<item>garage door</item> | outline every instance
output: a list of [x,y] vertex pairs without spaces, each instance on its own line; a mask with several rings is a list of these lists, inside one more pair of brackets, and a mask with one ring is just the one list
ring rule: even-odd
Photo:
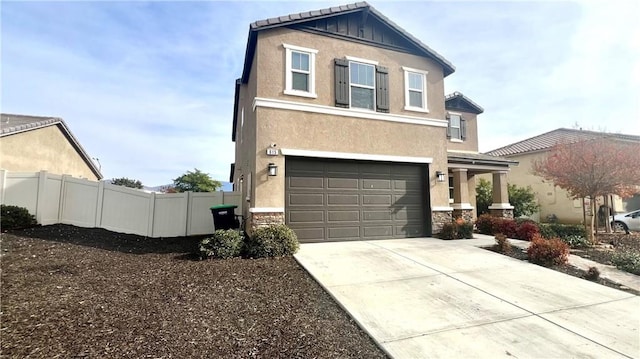
[[424,182],[427,164],[406,164],[366,161],[335,160],[286,157],[286,186],[285,190],[286,202],[285,208],[286,222],[297,234],[301,242],[359,240],[398,238],[424,236],[427,228],[427,218],[425,211],[427,196]]

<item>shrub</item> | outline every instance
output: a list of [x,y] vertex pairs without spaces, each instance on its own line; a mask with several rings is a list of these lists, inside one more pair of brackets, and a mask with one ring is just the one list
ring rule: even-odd
[[299,248],[299,243],[295,232],[287,226],[283,224],[272,225],[256,229],[253,234],[247,241],[247,254],[251,257],[256,258],[282,256],[293,255]]
[[485,234],[492,235],[493,233],[493,224],[495,218],[497,218],[487,214],[483,214],[479,216],[478,217],[476,221],[476,227],[480,233]]
[[585,275],[585,279],[591,280],[592,281],[596,281],[598,280],[600,275],[600,271],[595,267],[590,267]]
[[548,239],[553,238],[557,238],[558,236],[556,232],[555,232],[550,224],[540,224],[539,227],[541,237]]
[[501,233],[505,235],[509,238],[516,238],[517,234],[516,235],[517,226],[516,222],[512,219],[502,218],[494,218],[493,234]]
[[444,224],[442,230],[438,236],[442,239],[469,239],[473,238],[473,223],[465,221],[461,218],[457,218],[454,222]]
[[617,254],[613,256],[611,260],[614,265],[619,269],[636,275],[640,275],[640,253],[636,252],[623,252]]
[[212,258],[225,259],[235,257],[240,255],[243,243],[243,239],[240,233],[235,230],[230,229],[228,230],[218,230],[214,232],[213,236],[202,240],[199,245],[199,255],[201,259]]
[[547,267],[555,265],[563,265],[568,262],[569,250],[569,246],[561,240],[557,238],[545,239],[540,236],[534,236],[531,241],[531,243],[527,250],[527,254],[530,262]]
[[524,221],[520,222],[516,230],[516,238],[523,240],[531,241],[534,236],[540,234],[540,230],[538,226],[535,222],[531,221]]
[[504,253],[510,253],[512,250],[511,244],[508,240],[507,238],[508,237],[503,234],[496,234],[495,237],[497,248],[499,252]]
[[0,212],[0,226],[2,230],[19,229],[32,227],[38,224],[34,216],[30,214],[26,208],[12,205],[1,205]]
[[552,223],[548,225],[559,238],[566,238],[570,236],[575,236],[588,237],[584,226],[580,225],[570,225],[564,224]]
[[560,239],[562,240],[568,244],[571,248],[580,248],[587,247],[589,246],[589,242],[587,238],[581,236],[575,235],[570,235],[570,236]]

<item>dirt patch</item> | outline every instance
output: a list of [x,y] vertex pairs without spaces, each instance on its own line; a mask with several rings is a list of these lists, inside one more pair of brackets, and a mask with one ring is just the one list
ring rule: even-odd
[[1,234],[2,271],[1,354],[6,358],[143,357],[166,358],[275,358],[384,358],[385,354],[374,343],[310,276],[291,258],[250,260],[246,259],[195,261],[191,253],[200,238],[153,239],[115,233],[100,229],[89,229],[63,225],[54,225]]

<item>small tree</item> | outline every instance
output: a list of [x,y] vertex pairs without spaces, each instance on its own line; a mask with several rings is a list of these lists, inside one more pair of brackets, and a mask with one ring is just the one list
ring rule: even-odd
[[143,188],[143,185],[141,181],[131,179],[124,177],[120,178],[116,178],[111,180],[111,184],[116,185],[124,186],[132,188],[141,189]]
[[175,190],[179,192],[184,192],[188,191],[197,192],[213,192],[222,187],[221,181],[214,180],[206,173],[202,172],[196,168],[194,172],[188,171],[181,176],[173,180]]
[[631,196],[639,191],[640,177],[640,144],[616,141],[604,135],[593,139],[570,143],[559,143],[552,148],[546,157],[533,163],[533,172],[546,180],[551,181],[557,186],[564,189],[575,199],[588,197],[592,199],[590,208],[591,220],[589,225],[585,224],[590,240],[594,241],[595,198],[615,194],[624,198]]
[[[508,184],[508,194],[510,204],[514,206],[514,217],[527,216],[532,214],[538,211],[539,206],[536,201],[535,194],[530,186],[526,187],[519,187],[513,184]],[[482,177],[476,187],[476,208],[479,215],[484,214],[489,212],[488,208],[492,203],[492,183]]]

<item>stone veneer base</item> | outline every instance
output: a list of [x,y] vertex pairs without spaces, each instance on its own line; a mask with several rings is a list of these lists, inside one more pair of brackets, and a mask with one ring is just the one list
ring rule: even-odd
[[471,209],[454,209],[453,214],[453,218],[462,218],[464,221],[469,222],[473,222],[473,210]]
[[451,223],[453,219],[452,211],[432,211],[431,218],[432,216],[432,234],[436,234],[441,232],[444,224],[447,223]]
[[248,221],[246,231],[251,234],[254,230],[258,228],[263,227],[274,224],[285,224],[285,216],[283,212],[258,212],[256,213],[250,213],[250,217]]

